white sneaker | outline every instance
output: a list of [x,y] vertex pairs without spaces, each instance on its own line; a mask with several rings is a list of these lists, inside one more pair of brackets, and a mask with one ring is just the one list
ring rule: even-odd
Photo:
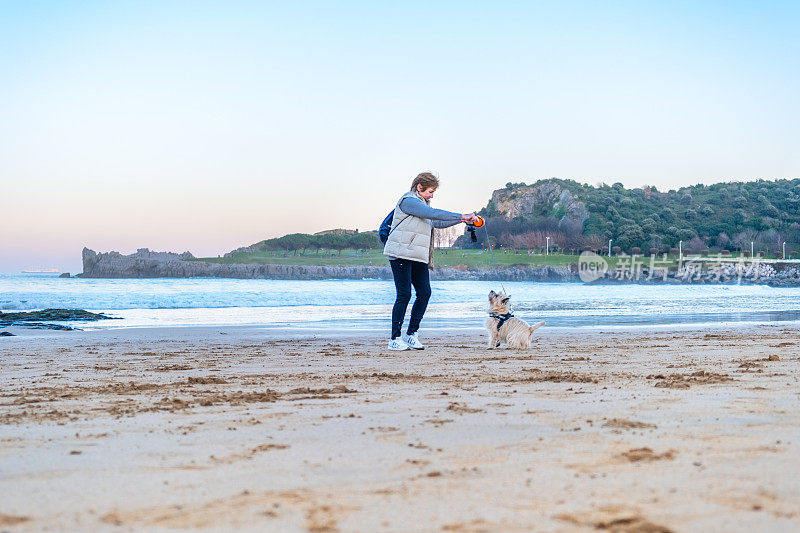
[[400,338],[396,338],[390,340],[387,347],[389,350],[400,351],[404,351],[409,349],[409,345],[405,341]]
[[415,349],[420,350],[424,349],[425,347],[419,340],[416,333],[411,335],[403,335],[403,339],[407,345],[411,348]]

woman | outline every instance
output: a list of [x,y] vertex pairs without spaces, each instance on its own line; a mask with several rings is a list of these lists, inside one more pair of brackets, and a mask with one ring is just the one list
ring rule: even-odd
[[[420,174],[413,180],[410,191],[404,194],[398,201],[393,216],[391,230],[383,252],[389,259],[396,288],[396,298],[392,313],[392,327],[391,338],[388,344],[388,350],[425,349],[417,337],[417,332],[428,303],[431,293],[428,270],[433,268],[433,228],[446,228],[462,222],[472,223],[478,217],[473,213],[461,214],[432,208],[428,205],[439,185],[438,178],[428,172]],[[416,298],[412,308],[409,324],[406,334],[401,337],[402,327],[407,307],[411,297],[411,288],[412,284],[415,290]]]

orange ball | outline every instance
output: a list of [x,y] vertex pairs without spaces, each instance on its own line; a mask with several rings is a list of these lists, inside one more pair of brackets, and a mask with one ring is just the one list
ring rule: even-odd
[[478,216],[476,221],[475,221],[473,225],[478,228],[483,227],[485,223],[485,221],[483,217]]

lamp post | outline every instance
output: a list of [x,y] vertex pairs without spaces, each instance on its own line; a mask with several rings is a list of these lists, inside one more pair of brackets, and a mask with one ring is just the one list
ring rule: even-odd
[[548,235],[546,238],[546,255],[550,256],[549,255],[549,242],[550,238]]
[[608,255],[610,258],[611,254],[611,248],[612,240],[614,239],[609,239],[608,248]]
[[786,258],[786,254],[785,247],[786,242],[784,241],[782,245],[783,251],[783,260],[787,259]]
[[679,265],[682,261],[682,240],[680,240],[679,243]]
[[754,256],[754,243],[755,242],[751,241],[751,260]]

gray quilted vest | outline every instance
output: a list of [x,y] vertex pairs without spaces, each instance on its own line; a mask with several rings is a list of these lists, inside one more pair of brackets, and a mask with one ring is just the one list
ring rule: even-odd
[[393,216],[391,231],[384,249],[384,254],[391,257],[416,261],[427,263],[431,270],[433,267],[433,226],[431,220],[406,214],[400,208],[400,204],[404,198],[412,197],[425,201],[416,191],[408,191],[397,202]]

